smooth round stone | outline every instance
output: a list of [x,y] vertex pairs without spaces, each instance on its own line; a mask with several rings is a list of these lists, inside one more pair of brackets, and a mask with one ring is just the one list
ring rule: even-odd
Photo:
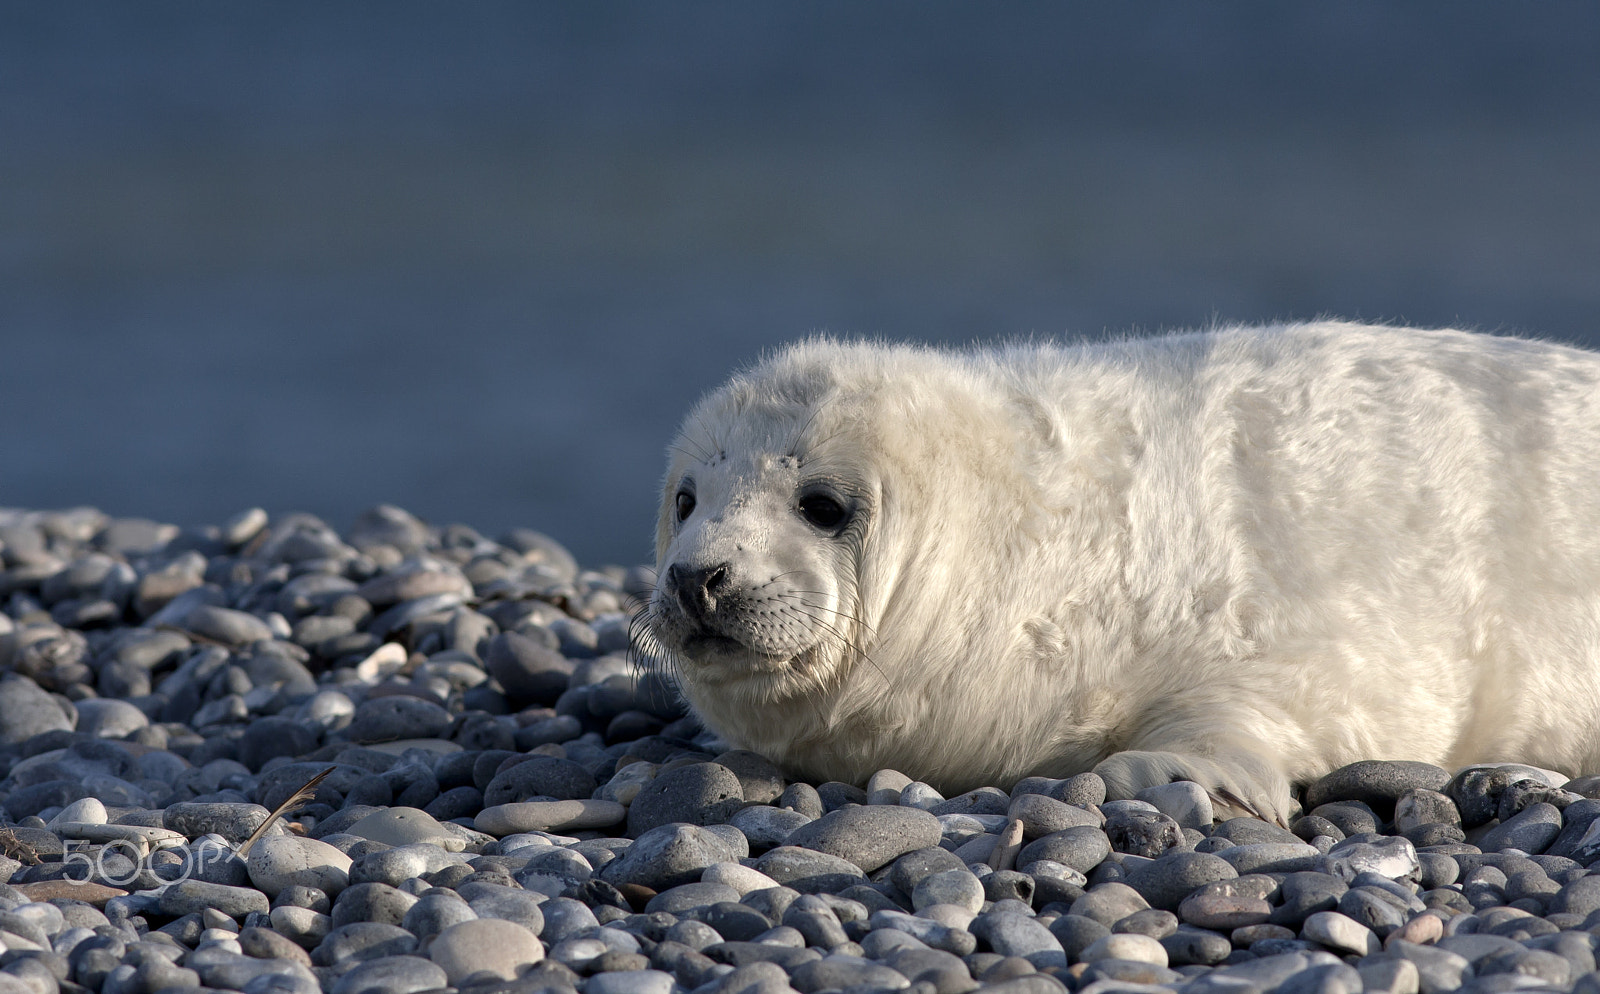
[[798,847],[812,850],[845,859],[869,874],[908,852],[938,845],[942,830],[937,817],[921,809],[883,804],[839,809],[801,827],[791,834],[783,848]]
[[911,777],[892,769],[881,769],[872,774],[866,787],[867,804],[898,804],[902,790],[912,782]]
[[646,913],[664,912],[679,914],[695,909],[704,908],[719,902],[737,902],[741,895],[731,887],[721,883],[701,881],[677,886],[661,892],[651,899],[645,909]]
[[625,970],[597,973],[586,980],[581,989],[583,994],[670,994],[675,988],[674,974],[654,969]]
[[747,803],[762,805],[774,804],[782,796],[785,789],[785,779],[780,768],[770,760],[756,753],[745,750],[731,750],[717,756],[714,762],[733,771],[740,781],[743,795]]
[[348,695],[341,691],[327,689],[320,690],[310,699],[300,706],[298,713],[302,721],[327,729],[342,727],[354,714],[355,706]]
[[479,916],[460,895],[446,887],[435,887],[421,894],[402,920],[401,927],[423,941],[463,922],[476,920]]
[[1415,848],[1409,840],[1402,837],[1388,837],[1379,842],[1366,842],[1347,840],[1336,845],[1318,862],[1318,871],[1335,875],[1346,881],[1352,880],[1361,872],[1371,872],[1390,879],[1396,879],[1412,875],[1419,871],[1420,865]]
[[453,571],[429,569],[402,569],[383,574],[361,585],[355,592],[375,608],[387,608],[399,603],[444,594],[454,594],[469,598],[472,592],[470,583],[461,575]]
[[420,809],[409,807],[391,807],[365,816],[345,829],[346,833],[395,847],[419,843],[430,843],[449,850],[460,851],[462,841],[447,831],[430,815]]
[[1213,965],[1221,963],[1233,952],[1233,946],[1228,937],[1206,930],[1180,927],[1177,931],[1159,940],[1168,955],[1168,967],[1176,967],[1190,965]]
[[[844,858],[819,851],[791,846],[783,846],[771,850],[759,858],[755,868],[780,884],[807,893],[834,893],[864,881],[865,876],[858,864]],[[918,810],[886,807],[886,810]]]
[[1051,860],[1086,874],[1109,856],[1112,850],[1111,841],[1105,832],[1098,828],[1085,826],[1065,829],[1037,839],[1023,847],[1016,857],[1017,865],[1027,865],[1039,860]]
[[1011,802],[1008,809],[1008,817],[1022,822],[1025,839],[1033,840],[1072,828],[1082,827],[1099,828],[1104,817],[1085,808],[1070,805],[1044,794],[1034,793],[1021,793]]
[[1012,800],[1005,792],[993,787],[985,787],[966,792],[935,805],[928,810],[937,816],[949,814],[993,815],[1005,815],[1010,807]]
[[982,908],[985,898],[985,884],[965,868],[944,871],[930,874],[917,883],[911,896],[913,908],[919,912],[932,905],[947,904],[959,906],[975,914]]
[[1232,866],[1214,854],[1182,851],[1169,853],[1153,861],[1134,867],[1124,880],[1152,906],[1175,912],[1181,901],[1196,888],[1215,881],[1231,879],[1239,876]]
[[1461,816],[1454,803],[1448,796],[1436,790],[1415,788],[1405,792],[1396,800],[1394,819],[1396,831],[1403,834],[1423,824],[1460,824]]
[[662,825],[677,822],[700,825],[723,824],[745,804],[742,783],[734,771],[715,763],[697,763],[660,773],[640,788],[628,809],[628,829],[630,834],[637,834]]
[[1140,893],[1123,882],[1107,882],[1090,888],[1070,906],[1068,914],[1091,919],[1108,928],[1131,915],[1151,907]]
[[450,983],[446,970],[429,960],[416,956],[386,956],[364,962],[342,975],[329,990],[328,994],[365,994],[372,991],[380,991],[384,994],[414,994],[446,987]]
[[9,673],[4,679],[0,679],[0,742],[16,744],[48,731],[72,731],[76,721],[76,710],[49,694],[27,677]]
[[368,743],[363,748],[393,756],[400,756],[411,749],[420,749],[437,754],[450,754],[463,751],[463,747],[459,743],[437,738],[416,738],[377,743]]
[[780,886],[778,882],[753,868],[732,861],[716,863],[705,868],[701,877],[702,882],[720,883],[730,887],[742,897],[752,892]]
[[1441,790],[1451,779],[1450,773],[1439,767],[1420,762],[1367,760],[1350,764],[1328,773],[1307,789],[1306,807],[1311,810],[1330,801],[1355,800],[1377,807],[1389,808],[1405,792],[1412,789]]
[[446,709],[429,701],[407,696],[388,696],[369,699],[358,706],[347,730],[351,741],[361,745],[389,742],[405,739],[442,739],[451,727],[452,717]]
[[332,924],[330,916],[308,908],[284,905],[271,909],[269,920],[273,928],[303,947],[310,948],[319,944],[331,930]]
[[159,907],[162,914],[174,917],[200,913],[207,909],[214,909],[233,918],[240,918],[252,912],[270,913],[270,904],[266,896],[258,890],[192,880],[183,880],[167,887],[159,896]]
[[475,816],[474,825],[478,831],[497,836],[533,831],[559,832],[606,828],[620,824],[627,818],[627,808],[613,801],[593,799],[516,802],[485,807]]
[[1166,967],[1169,961],[1168,952],[1161,942],[1147,935],[1128,933],[1114,933],[1097,940],[1082,950],[1079,956],[1080,962],[1091,963],[1105,959],[1126,960]]
[[193,634],[239,648],[254,642],[269,641],[274,637],[272,631],[266,622],[246,612],[210,605],[201,605],[192,609],[184,616],[181,626]]
[[545,924],[539,935],[547,944],[554,945],[568,939],[591,932],[599,924],[593,911],[585,904],[574,899],[556,897],[547,901],[541,907]]
[[331,917],[334,928],[358,922],[376,922],[399,926],[416,900],[416,896],[380,882],[364,882],[347,887],[339,896],[332,909]]
[[481,883],[462,884],[459,893],[468,900],[469,905],[479,918],[496,918],[514,922],[539,935],[544,929],[544,916],[540,906],[546,899],[545,895],[533,893],[518,887]]
[[902,788],[898,803],[902,805],[931,811],[934,807],[947,799],[930,785],[919,781],[913,781]]
[[1212,837],[1225,838],[1239,845],[1271,843],[1298,844],[1305,841],[1295,836],[1292,832],[1278,826],[1253,817],[1236,817],[1224,822],[1214,830]]
[[1375,934],[1364,925],[1338,912],[1323,911],[1312,914],[1304,922],[1301,932],[1302,937],[1341,953],[1364,955],[1378,952],[1381,946]]
[[1548,900],[1547,913],[1566,913],[1585,917],[1600,909],[1600,875],[1589,875],[1574,880],[1564,885],[1558,893]]
[[1516,849],[1529,854],[1541,854],[1557,837],[1563,828],[1561,811],[1551,804],[1540,802],[1528,806],[1508,820],[1490,830],[1477,843],[1484,852]]
[[782,845],[795,830],[815,819],[794,810],[755,804],[738,811],[728,818],[728,824],[740,830],[757,848],[770,848]]
[[82,824],[103,825],[108,822],[108,813],[103,802],[95,797],[86,797],[69,804],[51,819],[47,827],[53,828],[57,825],[73,823]]
[[1252,894],[1239,892],[1223,883],[1204,886],[1184,899],[1179,906],[1178,914],[1183,921],[1195,927],[1225,931],[1266,922],[1273,911],[1268,902]]
[[149,725],[149,719],[140,709],[125,701],[108,698],[91,698],[76,702],[78,717],[77,730],[101,738],[122,738]]
[[449,853],[434,843],[415,843],[363,854],[353,865],[350,871],[350,884],[378,881],[399,888],[413,878],[435,873],[462,862],[462,857]]
[[588,799],[596,789],[595,777],[582,766],[570,760],[550,756],[536,755],[498,772],[483,790],[485,805],[490,807],[510,803],[521,802],[528,798],[547,797],[562,800]]
[[1046,927],[1034,918],[1022,914],[991,911],[974,919],[969,928],[973,935],[988,942],[993,951],[1006,956],[1016,956],[1026,960],[1037,969],[1066,966],[1066,955],[1059,942]]
[[706,867],[716,863],[739,860],[749,855],[748,844],[741,834],[730,828],[719,829],[682,824],[660,826],[642,835],[621,855],[600,869],[600,878],[618,888],[632,883],[660,891],[672,886],[698,881]]
[[247,867],[252,884],[270,897],[274,897],[287,887],[296,885],[316,888],[331,896],[337,895],[347,884],[352,862],[349,856],[330,844],[315,839],[286,835],[262,837],[252,846],[248,854]]
[[252,770],[260,769],[267,760],[281,756],[296,757],[309,753],[317,747],[318,735],[312,727],[286,717],[271,715],[252,722],[246,729],[239,745],[239,760]]
[[1322,854],[1316,847],[1307,844],[1291,843],[1254,843],[1235,846],[1220,850],[1215,854],[1232,866],[1239,875],[1252,873],[1287,873],[1313,870]]
[[1214,818],[1213,807],[1209,794],[1204,787],[1192,781],[1176,781],[1171,783],[1147,788],[1138,792],[1134,799],[1152,804],[1158,811],[1173,819],[1180,827],[1206,831],[1210,829]]
[[550,705],[555,703],[568,688],[576,664],[554,648],[516,630],[499,633],[491,642],[485,660],[488,671],[503,688],[508,699],[516,706],[534,703]]
[[1157,811],[1119,810],[1109,813],[1103,829],[1115,851],[1147,858],[1154,858],[1171,849],[1182,846],[1185,840],[1181,829],[1173,819]]

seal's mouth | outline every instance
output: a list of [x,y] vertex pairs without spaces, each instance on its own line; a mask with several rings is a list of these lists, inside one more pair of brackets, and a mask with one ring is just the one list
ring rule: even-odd
[[683,652],[692,658],[723,657],[737,655],[750,655],[752,650],[737,640],[717,633],[703,631],[690,634],[683,639]]

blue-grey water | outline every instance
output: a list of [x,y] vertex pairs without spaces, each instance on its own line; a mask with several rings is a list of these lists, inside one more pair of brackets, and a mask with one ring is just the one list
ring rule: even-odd
[[1528,333],[1600,345],[1600,6],[1572,3],[747,3],[0,3],[0,506],[97,505],[112,513],[204,524],[248,506],[315,512],[342,528],[366,505],[393,501],[437,523],[541,527],[591,563],[646,561],[662,451],[676,419],[696,396],[771,346],[815,331],[947,342],[1019,336],[1075,336],[1325,314]]

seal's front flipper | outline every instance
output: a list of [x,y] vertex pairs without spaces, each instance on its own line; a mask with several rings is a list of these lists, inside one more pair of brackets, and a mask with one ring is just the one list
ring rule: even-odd
[[1247,753],[1227,753],[1208,756],[1185,752],[1151,751],[1126,751],[1113,754],[1093,769],[1106,783],[1108,800],[1132,798],[1139,790],[1180,780],[1193,781],[1206,788],[1212,799],[1215,815],[1219,821],[1241,816],[1254,817],[1286,828],[1298,811],[1288,780],[1270,761]]

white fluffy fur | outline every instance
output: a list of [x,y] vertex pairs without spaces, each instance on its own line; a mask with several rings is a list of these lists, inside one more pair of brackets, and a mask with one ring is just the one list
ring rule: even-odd
[[[1360,758],[1418,759],[1448,766],[1511,759],[1573,773],[1600,768],[1600,354],[1522,339],[1323,322],[1093,344],[962,351],[813,340],[788,348],[701,401],[672,449],[658,534],[658,567],[730,565],[736,583],[711,623],[729,642],[699,650],[667,585],[660,583],[647,620],[699,715],[724,737],[810,776],[856,782],[887,766],[950,791],[1096,768],[1117,796],[1177,778],[1195,779],[1271,818],[1291,813],[1290,785]],[[830,536],[799,517],[796,494],[817,480],[848,496],[856,512],[844,534]],[[695,510],[677,523],[674,498],[686,479],[695,489]]]

